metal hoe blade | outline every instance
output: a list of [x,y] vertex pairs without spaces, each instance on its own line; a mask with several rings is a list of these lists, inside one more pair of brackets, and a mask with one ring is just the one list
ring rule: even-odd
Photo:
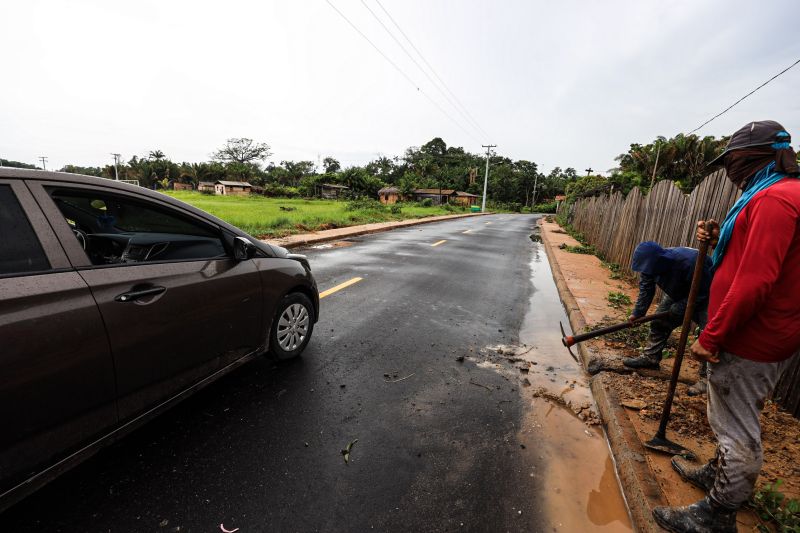
[[643,443],[645,447],[671,455],[678,455],[682,456],[688,460],[695,460],[696,456],[693,452],[674,442],[669,440],[665,437],[661,437],[657,435],[650,440]]
[[580,364],[580,362],[577,356],[572,351],[570,346],[566,343],[564,339],[568,336],[567,335],[561,322],[559,322],[560,329],[562,334],[562,342],[564,345],[568,350],[570,354],[575,361]]

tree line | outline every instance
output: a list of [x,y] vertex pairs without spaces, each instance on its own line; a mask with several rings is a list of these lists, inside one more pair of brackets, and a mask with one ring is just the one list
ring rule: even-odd
[[[336,158],[328,155],[318,164],[311,160],[267,162],[272,154],[269,144],[246,138],[232,138],[210,155],[208,161],[196,163],[173,161],[160,150],[153,150],[142,156],[133,156],[125,163],[95,167],[65,165],[61,171],[138,181],[140,185],[150,188],[167,187],[172,183],[214,182],[218,180],[247,181],[265,194],[276,196],[314,196],[322,183],[343,185],[349,188],[348,194],[355,197],[364,196],[375,198],[379,189],[392,185],[407,195],[416,188],[453,189],[482,195],[485,155],[468,152],[461,147],[448,146],[443,139],[437,137],[419,146],[408,147],[401,156],[390,157],[380,156],[365,164],[344,168]],[[680,134],[672,138],[659,137],[649,144],[631,144],[629,150],[615,158],[618,164],[607,177],[594,174],[579,177],[574,168],[555,168],[544,174],[534,161],[512,159],[501,155],[491,155],[488,196],[492,201],[522,208],[551,201],[558,195],[566,194],[569,201],[582,197],[619,191],[626,195],[634,186],[647,191],[659,180],[673,180],[684,192],[690,192],[708,173],[707,164],[723,150],[729,138],[702,137]],[[33,165],[0,159],[0,165],[37,168]]]
[[[134,156],[116,166],[112,164],[94,167],[66,165],[59,171],[91,175],[112,179],[135,180],[142,186],[150,188],[166,188],[172,183],[187,183],[214,182],[218,180],[246,181],[265,194],[275,196],[314,196],[322,183],[348,186],[348,195],[355,197],[365,196],[375,198],[380,188],[393,185],[405,194],[420,188],[457,190],[482,195],[486,156],[468,152],[461,147],[447,146],[444,140],[438,137],[418,146],[409,147],[401,156],[390,157],[380,156],[365,164],[345,167],[333,156],[326,157],[320,162],[283,160],[278,163],[267,161],[272,154],[270,145],[247,138],[231,138],[210,156],[209,161],[194,163],[172,161],[162,150],[153,150],[142,156]],[[534,161],[516,160],[500,155],[491,155],[488,195],[493,201],[521,208],[552,199],[565,191],[566,184],[578,179],[576,170],[556,168],[544,175]],[[36,167],[7,161],[0,160],[6,166]]]

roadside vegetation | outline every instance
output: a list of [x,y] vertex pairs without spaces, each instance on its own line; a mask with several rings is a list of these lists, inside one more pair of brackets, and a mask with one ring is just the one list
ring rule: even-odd
[[617,291],[610,291],[607,296],[607,300],[610,306],[617,309],[627,309],[632,303],[630,298],[627,294]]
[[443,215],[466,213],[466,209],[453,205],[435,206],[423,206],[417,203],[403,203],[387,206],[375,200],[364,199],[350,201],[292,198],[269,198],[255,195],[243,196],[219,196],[190,191],[165,191],[171,196],[212,214],[256,236],[264,238],[285,236],[290,234],[336,228],[368,223]]
[[[800,533],[800,500],[786,497],[780,490],[783,480],[778,479],[775,483],[762,485],[751,498],[750,504],[764,523],[758,524],[758,530],[765,533],[772,531],[791,533]],[[772,525],[772,529],[764,524]]]

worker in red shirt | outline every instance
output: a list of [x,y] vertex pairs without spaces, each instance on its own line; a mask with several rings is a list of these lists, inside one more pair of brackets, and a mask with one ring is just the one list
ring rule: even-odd
[[713,256],[714,276],[710,290],[707,326],[690,349],[692,356],[708,363],[708,419],[717,440],[716,456],[707,464],[696,469],[676,455],[672,465],[683,478],[707,491],[706,499],[685,507],[661,507],[654,509],[653,516],[662,527],[675,532],[736,532],[736,511],[751,497],[763,462],[759,414],[775,386],[781,373],[800,346],[800,185],[797,157],[790,145],[791,138],[782,126],[774,121],[751,122],[734,133],[724,152],[710,164],[723,164],[729,178],[743,193],[728,213],[717,234],[710,236],[702,223],[698,223],[697,240],[717,241]]

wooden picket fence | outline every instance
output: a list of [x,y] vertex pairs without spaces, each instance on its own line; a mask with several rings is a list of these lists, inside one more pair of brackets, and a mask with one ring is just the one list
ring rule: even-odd
[[[638,188],[634,189],[625,197],[620,193],[581,199],[568,207],[568,219],[574,228],[585,236],[588,241],[606,261],[619,264],[624,273],[633,274],[630,268],[633,251],[638,243],[649,240],[655,241],[665,247],[685,246],[696,247],[695,230],[697,221],[712,218],[720,222],[739,196],[739,190],[726,178],[725,171],[721,170],[707,176],[689,195],[682,192],[673,182],[665,180],[658,182],[647,195],[643,195]],[[796,356],[791,366],[784,373],[776,389],[774,396],[779,403],[796,417],[800,417],[800,356]]]

